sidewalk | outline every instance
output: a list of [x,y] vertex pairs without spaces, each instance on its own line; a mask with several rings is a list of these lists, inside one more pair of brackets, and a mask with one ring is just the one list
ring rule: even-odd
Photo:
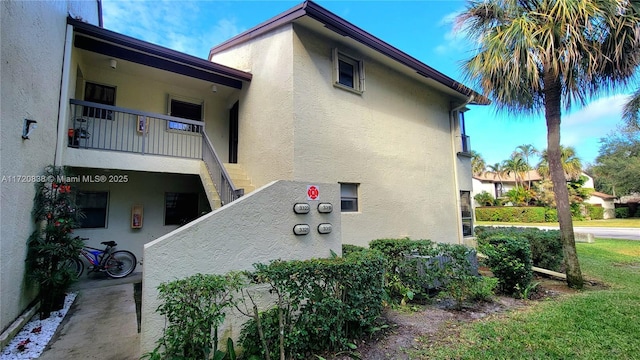
[[123,279],[109,279],[103,274],[83,275],[83,279],[73,287],[73,291],[78,291],[78,296],[55,335],[39,359],[44,360],[76,359],[115,360],[139,359],[139,335],[137,331],[137,322],[133,283],[141,281],[141,273],[135,273]]

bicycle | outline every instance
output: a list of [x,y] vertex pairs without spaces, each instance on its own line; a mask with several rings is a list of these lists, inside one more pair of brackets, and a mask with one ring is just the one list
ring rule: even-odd
[[[100,242],[107,247],[103,250],[85,245],[81,250],[78,258],[71,260],[68,266],[78,279],[82,275],[85,266],[82,257],[86,258],[90,265],[87,274],[94,272],[104,272],[112,278],[123,278],[129,275],[134,271],[137,264],[137,260],[135,256],[132,252],[125,250],[112,251],[118,244],[114,241]],[[85,241],[89,238],[78,238]]]

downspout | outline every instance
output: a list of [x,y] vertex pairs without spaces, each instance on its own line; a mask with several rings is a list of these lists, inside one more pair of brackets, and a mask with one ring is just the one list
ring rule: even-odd
[[56,147],[54,158],[54,162],[55,166],[62,166],[62,154],[67,141],[67,133],[66,129],[67,125],[69,97],[69,77],[71,58],[73,31],[73,25],[67,25],[61,80],[58,120],[57,138]]
[[[458,240],[460,244],[463,244],[464,237],[462,231],[461,205],[460,200],[460,188],[458,178],[457,158],[456,145],[456,136],[455,131],[450,131],[452,136],[451,149],[454,161],[453,162],[453,176],[455,185],[457,217],[456,215],[457,225]],[[456,122],[458,119],[454,117],[454,113],[465,107],[474,100],[474,95],[471,95],[467,100],[467,101],[460,105],[451,109],[449,115],[450,113],[450,129],[455,130],[456,128]],[[472,222],[475,222],[474,215],[472,211]]]

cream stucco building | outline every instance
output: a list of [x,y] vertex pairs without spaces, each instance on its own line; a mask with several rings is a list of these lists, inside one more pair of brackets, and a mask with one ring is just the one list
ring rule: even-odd
[[[220,226],[226,207],[260,187],[259,196],[231,208],[259,219],[266,239],[277,243],[280,231],[295,220],[271,204],[300,198],[287,193],[303,191],[303,184],[325,184],[334,207],[332,238],[322,246],[312,246],[288,255],[281,246],[267,246],[258,259],[322,257],[341,243],[364,245],[375,238],[428,238],[438,242],[463,243],[472,233],[471,191],[472,187],[469,140],[464,131],[464,113],[470,105],[487,104],[488,100],[459,83],[312,2],[303,3],[215,47],[206,61],[101,28],[99,2],[62,3],[2,2],[2,175],[38,175],[47,164],[67,165],[76,176],[70,180],[79,190],[78,201],[87,215],[77,235],[91,238],[89,244],[98,245],[101,241],[116,240],[120,248],[132,250],[144,265],[146,313],[152,313],[155,285],[174,276],[156,261],[166,255],[161,249],[191,246],[222,251],[232,242],[253,246],[249,225]],[[2,184],[2,316],[0,325],[4,330],[34,297],[24,283],[25,240],[34,228],[30,218],[34,184]],[[38,127],[27,141],[20,138],[24,118],[38,120]],[[194,270],[206,271],[206,261],[189,256],[193,270],[180,269],[181,277]],[[24,30],[20,22],[34,16],[41,18],[42,28]],[[229,263],[210,271],[247,267]],[[262,206],[246,210],[252,203]],[[15,87],[3,86],[13,80]],[[3,41],[13,37],[22,41]]]

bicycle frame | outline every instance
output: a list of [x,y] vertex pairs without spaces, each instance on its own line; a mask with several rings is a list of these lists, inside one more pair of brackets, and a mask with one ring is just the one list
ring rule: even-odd
[[86,246],[81,249],[81,254],[88,260],[90,264],[96,267],[100,267],[102,259],[103,259],[107,249],[103,250],[98,249],[93,247]]

